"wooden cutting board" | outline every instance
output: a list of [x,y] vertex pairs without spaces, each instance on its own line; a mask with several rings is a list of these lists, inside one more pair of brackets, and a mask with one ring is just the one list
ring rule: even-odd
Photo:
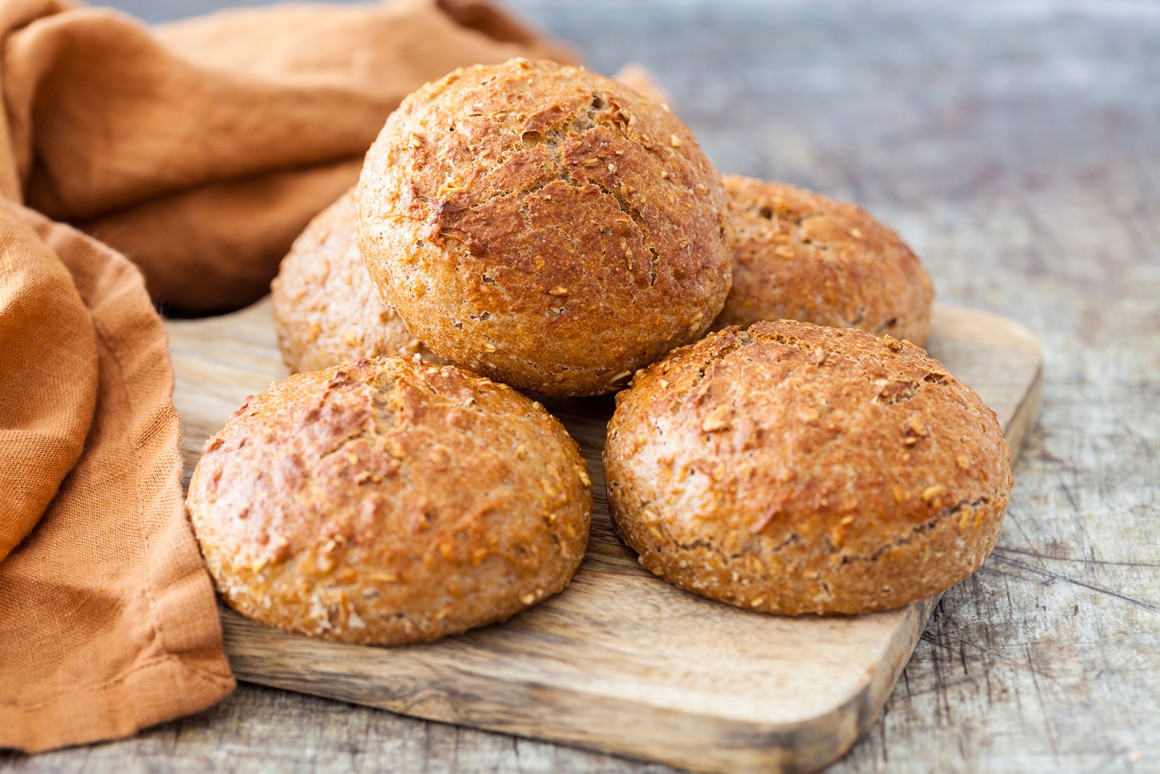
[[[426,645],[385,648],[343,645],[282,633],[223,610],[226,648],[238,679],[378,707],[413,716],[559,742],[705,771],[814,770],[840,757],[876,719],[912,651],[937,599],[887,613],[854,617],[784,618],[742,611],[684,593],[645,571],[613,532],[608,514],[600,457],[611,398],[553,402],[549,405],[581,445],[594,486],[593,527],[587,556],[567,591],[505,623]],[[175,403],[183,419],[186,481],[205,441],[247,397],[286,375],[276,347],[269,300],[234,314],[211,319],[167,322],[176,377]],[[1037,338],[1021,324],[978,311],[940,307],[935,310],[930,351],[952,372],[974,387],[999,416],[1015,456],[1039,408],[1042,358]]]

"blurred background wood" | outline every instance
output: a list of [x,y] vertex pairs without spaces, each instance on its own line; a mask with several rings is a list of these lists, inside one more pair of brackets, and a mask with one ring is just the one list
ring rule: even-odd
[[[509,3],[554,34],[582,45],[594,69],[610,73],[631,60],[649,67],[722,171],[780,179],[859,203],[899,231],[925,260],[943,303],[981,308],[1020,320],[1040,334],[1046,355],[1042,414],[1016,470],[1016,488],[998,549],[978,575],[945,594],[878,724],[832,771],[1160,771],[1160,540],[1156,539],[1160,463],[1160,110],[1160,6],[1144,2],[785,2],[523,0]],[[130,740],[37,756],[0,755],[0,770],[73,771],[189,768],[431,771],[656,772],[668,770],[559,746],[425,722],[330,701],[243,684],[233,698],[204,714],[158,727]],[[123,0],[115,5],[154,21],[200,12],[225,2]]]

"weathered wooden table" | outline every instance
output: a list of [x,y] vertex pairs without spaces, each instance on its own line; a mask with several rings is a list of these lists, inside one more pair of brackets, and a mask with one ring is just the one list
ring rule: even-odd
[[[1047,354],[1042,413],[1016,470],[1016,486],[998,548],[979,574],[945,594],[879,723],[832,771],[1160,771],[1160,541],[1156,534],[1160,472],[1160,7],[1140,2],[984,2],[971,4],[887,2],[616,2],[612,0],[525,0],[514,4],[555,34],[583,45],[594,68],[610,73],[631,60],[650,67],[721,170],[784,180],[860,203],[900,232],[923,257],[936,283],[940,302],[984,308],[1020,320],[1039,332]],[[149,769],[483,771],[664,771],[585,751],[432,723],[291,693],[242,685],[231,699],[199,716],[163,725],[127,741],[36,756],[0,755],[0,770],[72,771]],[[223,4],[192,0],[159,4],[128,0],[115,4],[154,20]]]

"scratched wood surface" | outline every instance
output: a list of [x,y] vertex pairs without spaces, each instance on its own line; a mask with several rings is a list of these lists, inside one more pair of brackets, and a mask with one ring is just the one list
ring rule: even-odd
[[[531,0],[516,4],[555,33],[584,45],[595,68],[611,72],[630,59],[651,66],[719,167],[726,171],[778,178],[861,203],[900,232],[927,262],[943,303],[980,307],[1020,320],[1038,332],[1046,350],[1043,409],[1017,467],[1015,491],[997,551],[975,577],[944,595],[879,721],[831,772],[1160,771],[1160,542],[1156,538],[1160,468],[1160,127],[1160,10],[1153,4],[1120,0],[848,3],[793,0],[772,3],[689,0],[628,4],[602,0]],[[353,771],[665,772],[669,769],[567,747],[431,722],[247,684],[233,698],[202,715],[158,727],[131,740],[34,757],[0,756],[2,770],[66,771],[195,769]],[[215,6],[206,0],[122,0],[116,4],[155,21]]]
[[[704,771],[815,770],[840,756],[874,722],[929,619],[934,599],[874,616],[789,618],[748,613],[681,592],[642,569],[611,528],[600,458],[612,401],[604,400],[554,400],[548,405],[580,445],[594,485],[592,533],[586,557],[568,590],[505,623],[425,645],[387,649],[344,645],[285,634],[228,612],[224,615],[226,651],[236,676],[241,680],[384,708],[410,715],[571,744]],[[245,399],[286,374],[277,350],[271,302],[265,300],[237,313],[204,320],[170,321],[167,326],[176,379],[174,401],[183,419],[186,472],[190,474],[206,441]],[[999,417],[1016,458],[1039,407],[1042,359],[1038,339],[1021,324],[976,310],[936,307],[928,347],[947,369],[974,387]]]

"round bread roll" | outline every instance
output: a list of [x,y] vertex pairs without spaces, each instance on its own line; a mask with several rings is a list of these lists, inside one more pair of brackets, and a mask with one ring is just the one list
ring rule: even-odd
[[623,385],[633,371],[700,335],[720,310],[730,285],[732,258],[726,242],[727,200],[719,179],[688,128],[668,111],[623,85],[576,67],[514,60],[502,65],[464,68],[411,94],[391,116],[367,155],[357,191],[361,248],[373,281],[411,329],[432,350],[455,363],[525,389],[556,396],[601,394]]
[[278,276],[271,282],[271,295],[279,346],[284,361],[292,372],[315,370],[345,362],[371,357],[418,354],[427,362],[444,363],[408,331],[404,322],[381,298],[371,281],[359,251],[357,233],[357,213],[353,188],[313,219],[296,240],[281,264]]
[[609,501],[616,528],[644,566],[688,591],[744,608],[773,613],[855,614],[898,607],[936,594],[970,575],[993,549],[1012,485],[1009,450],[996,417],[974,392],[914,345],[852,329],[837,329],[794,321],[758,322],[746,331],[730,326],[638,373],[631,388],[618,394],[604,455]]
[[730,200],[734,268],[732,289],[714,326],[738,325],[744,328],[760,320],[794,319],[835,327],[852,327],[925,345],[928,335],[933,293],[932,283],[917,257],[898,236],[856,205],[840,202],[785,184],[733,176],[723,178]]
[[545,409],[508,387],[446,365],[432,366],[401,358],[366,360],[291,376],[248,400],[206,445],[189,486],[187,505],[206,563],[225,602],[244,615],[288,631],[352,643],[391,644],[425,641],[504,619],[566,588],[585,551],[591,508],[590,482],[576,443]]

